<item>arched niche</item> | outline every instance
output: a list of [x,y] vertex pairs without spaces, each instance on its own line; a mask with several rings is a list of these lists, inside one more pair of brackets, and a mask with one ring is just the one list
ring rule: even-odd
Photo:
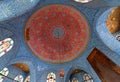
[[76,70],[73,70],[69,78],[70,82],[94,82],[92,76],[83,70],[79,69],[74,69]]
[[[24,57],[19,57],[21,58],[17,58],[11,61],[8,65],[9,66],[7,67],[12,66],[13,69],[18,70],[19,68],[19,71],[22,71],[22,74],[19,74],[15,75],[14,76],[14,80],[16,76],[17,77],[17,75],[19,75],[18,76],[23,75],[24,78],[24,80],[22,81],[26,82],[27,77],[30,81],[31,82],[36,82],[36,72],[37,68],[36,70],[35,66],[36,68],[35,63],[34,64],[32,59],[27,57],[28,58]],[[14,71],[13,70],[13,72],[14,72]],[[25,74],[23,74],[23,73],[24,73]],[[12,76],[12,78],[13,78],[13,77]]]
[[20,63],[14,63],[16,64],[12,64],[4,68],[0,71],[0,82],[14,82],[12,81],[17,82],[23,82],[28,75],[29,73],[29,68],[26,64]]
[[1,11],[0,16],[0,21],[6,20],[11,18],[14,17],[18,16],[26,12],[35,6],[39,1],[40,0],[19,0],[21,1],[17,0],[1,0],[0,3],[0,13]]
[[16,52],[18,51],[20,42],[19,39],[14,31],[10,29],[5,28],[10,26],[9,25],[3,26],[4,25],[0,25],[0,63],[1,61],[0,66],[0,70],[1,70],[5,67],[5,63],[6,64],[12,59],[16,56]]
[[[94,82],[93,80],[93,76],[92,78],[91,74],[87,73],[84,69],[85,68],[76,67],[72,67],[68,72],[67,76],[65,80],[65,82]],[[85,78],[85,74],[87,74],[91,77],[89,78],[90,77]]]
[[[116,41],[116,34],[114,33],[119,32],[119,27],[118,26],[120,25],[116,24],[120,22],[118,22],[119,20],[120,19],[116,17],[118,17],[117,13],[113,13],[113,11],[116,12],[120,13],[118,10],[119,10],[119,7],[115,7],[111,8],[107,10],[99,16],[98,20],[96,20],[96,30],[99,37],[107,47],[111,48],[110,49],[118,54],[120,53],[120,45],[119,47],[120,43],[117,39]],[[118,20],[115,22],[113,21]],[[112,13],[114,14],[111,14]],[[117,26],[114,26],[115,25]]]

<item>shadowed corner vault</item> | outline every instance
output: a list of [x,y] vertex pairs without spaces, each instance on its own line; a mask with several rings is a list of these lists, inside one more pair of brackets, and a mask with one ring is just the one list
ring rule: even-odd
[[90,64],[98,75],[102,81],[103,82],[119,82],[120,80],[120,67],[117,65],[111,60],[106,56],[105,55],[105,54],[101,52],[101,51],[96,48],[94,48],[88,57],[89,58],[87,58]]

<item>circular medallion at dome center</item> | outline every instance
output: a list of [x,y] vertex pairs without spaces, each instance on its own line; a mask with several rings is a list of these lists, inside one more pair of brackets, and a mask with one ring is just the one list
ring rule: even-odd
[[84,51],[89,39],[89,28],[87,23],[83,15],[77,10],[71,7],[63,5],[50,5],[42,8],[37,11],[31,16],[26,25],[25,34],[26,43],[35,56],[45,61],[53,63],[62,63],[70,61],[76,58],[77,57]]
[[64,33],[63,29],[59,28],[55,28],[53,31],[53,37],[57,39],[59,39],[63,37]]

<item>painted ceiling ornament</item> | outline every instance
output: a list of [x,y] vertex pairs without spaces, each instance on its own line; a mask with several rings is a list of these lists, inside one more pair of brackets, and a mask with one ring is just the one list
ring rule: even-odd
[[0,82],[2,82],[4,80],[5,76],[6,76],[10,73],[9,72],[8,68],[5,67],[5,69],[4,67],[2,71],[0,71]]
[[64,78],[65,73],[64,70],[59,70],[59,74],[60,78]]
[[68,6],[62,5],[58,4],[60,5],[49,5],[42,8],[37,11],[31,16],[26,25],[25,34],[25,39],[28,46],[30,48],[34,55],[43,60],[48,62],[55,63],[62,63],[70,61],[78,57],[85,49],[88,43],[90,34],[89,33],[89,27],[87,22],[83,15],[77,10],[75,8]]
[[93,1],[94,0],[74,0],[75,2],[86,3]]
[[24,13],[28,10],[35,6],[38,2],[40,0],[0,0],[0,21],[6,20],[10,18],[18,16]]
[[0,42],[0,57],[1,57],[6,54],[6,53],[12,49],[14,42],[11,38],[7,38],[1,41]]

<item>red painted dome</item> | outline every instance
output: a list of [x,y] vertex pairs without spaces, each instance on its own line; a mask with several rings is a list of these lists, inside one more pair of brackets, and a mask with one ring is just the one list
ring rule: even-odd
[[62,63],[70,61],[76,58],[77,57],[84,51],[89,39],[89,28],[87,23],[84,17],[80,12],[73,8],[68,6],[62,5],[48,5],[50,6],[46,6],[40,9],[31,16],[26,25],[25,34],[26,43],[33,53],[34,55],[43,60],[48,62],[55,63]]

